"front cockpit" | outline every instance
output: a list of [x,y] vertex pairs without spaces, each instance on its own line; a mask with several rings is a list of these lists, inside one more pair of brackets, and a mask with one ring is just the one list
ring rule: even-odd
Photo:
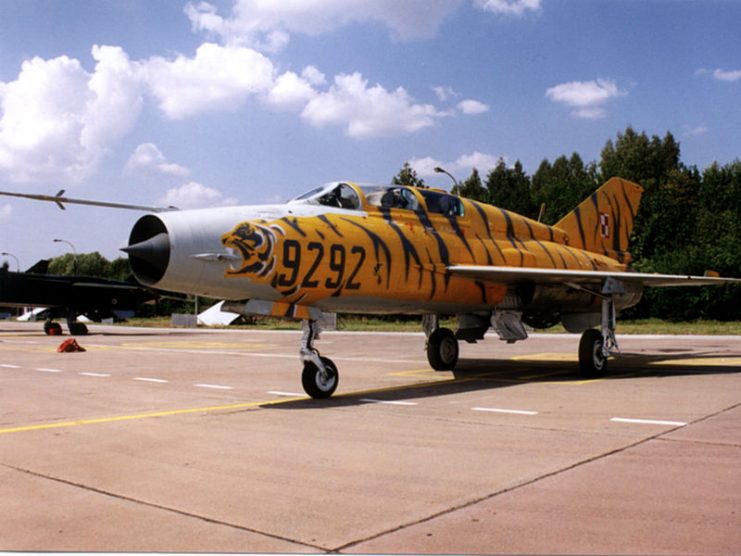
[[333,182],[313,189],[297,197],[289,202],[289,204],[299,203],[310,204],[339,208],[350,210],[360,210],[364,207],[360,197],[361,193],[358,187],[344,182]]

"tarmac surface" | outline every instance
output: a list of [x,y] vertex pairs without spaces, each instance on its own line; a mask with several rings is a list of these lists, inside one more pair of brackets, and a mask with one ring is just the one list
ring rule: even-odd
[[85,353],[56,353],[62,337],[45,337],[39,323],[0,322],[0,551],[83,551],[210,552],[732,554],[741,553],[741,337],[619,336],[624,356],[611,362],[607,377],[584,381],[575,370],[578,336],[540,335],[510,346],[491,337],[476,345],[462,344],[460,366],[454,373],[430,371],[423,350],[423,334],[324,333],[317,346],[340,367],[340,386],[332,400],[311,401],[301,392],[298,332],[145,329],[91,325],[91,335],[77,338]]

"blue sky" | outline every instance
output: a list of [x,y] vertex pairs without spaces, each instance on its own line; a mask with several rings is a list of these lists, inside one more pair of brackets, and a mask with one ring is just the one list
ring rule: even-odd
[[[741,143],[741,1],[637,0],[222,0],[209,2],[166,0],[0,0],[0,190],[48,193],[64,188],[70,196],[148,204],[173,204],[183,207],[282,202],[322,182],[343,179],[386,184],[406,160],[431,184],[449,188],[449,181],[430,172],[439,163],[463,180],[475,165],[484,175],[500,156],[510,164],[519,159],[532,174],[542,159],[578,152],[586,161],[597,160],[604,144],[628,125],[651,134],[673,133],[681,145],[683,162],[703,168],[715,160],[725,164],[739,158]],[[137,213],[80,207],[59,211],[55,206],[0,198],[0,250],[14,253],[25,268],[40,258],[60,255],[67,249],[53,238],[70,240],[79,252],[99,251],[111,259],[125,243]]]

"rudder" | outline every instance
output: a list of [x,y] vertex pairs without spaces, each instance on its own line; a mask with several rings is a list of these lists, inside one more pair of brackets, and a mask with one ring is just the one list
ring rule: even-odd
[[569,246],[578,248],[605,255],[624,263],[630,262],[630,254],[626,251],[643,190],[641,186],[636,183],[613,176],[575,209],[553,226],[566,232]]

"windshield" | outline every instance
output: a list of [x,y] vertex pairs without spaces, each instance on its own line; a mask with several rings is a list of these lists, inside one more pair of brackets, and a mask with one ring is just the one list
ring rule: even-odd
[[346,183],[331,183],[311,190],[290,201],[293,202],[301,202],[313,204],[318,204],[324,206],[342,208],[352,210],[357,210],[361,208],[361,203],[358,194],[354,188]]

